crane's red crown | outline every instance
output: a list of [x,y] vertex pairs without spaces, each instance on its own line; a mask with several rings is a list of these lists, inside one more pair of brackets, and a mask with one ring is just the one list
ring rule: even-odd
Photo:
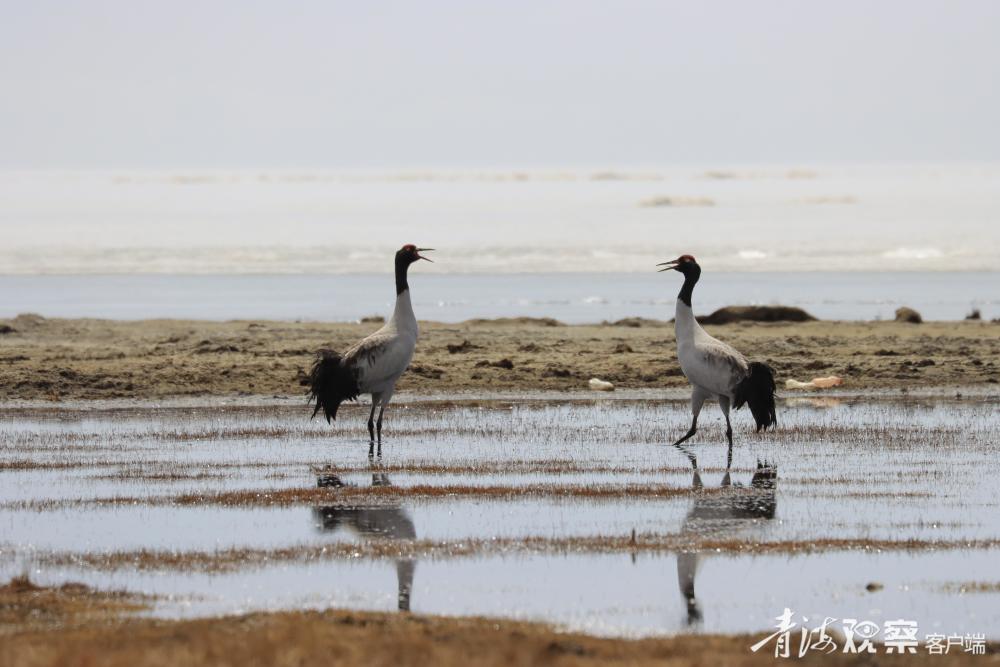
[[688,254],[684,254],[679,257],[677,261],[681,263],[690,262],[696,262],[695,257]]

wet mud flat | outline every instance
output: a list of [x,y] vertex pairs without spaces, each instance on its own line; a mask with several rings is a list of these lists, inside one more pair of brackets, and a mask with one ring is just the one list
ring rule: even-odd
[[[376,322],[348,323],[268,321],[139,320],[57,319],[27,314],[0,323],[0,396],[20,400],[57,400],[131,398],[161,399],[177,396],[304,396],[306,376],[318,348],[343,350],[381,326]],[[601,325],[565,325],[553,319],[516,317],[448,323],[421,321],[421,340],[408,373],[400,381],[399,390],[424,395],[445,390],[477,393],[501,390],[581,391],[595,377],[614,383],[620,389],[686,388],[688,383],[678,367],[673,326],[668,322],[631,317]],[[708,326],[709,333],[771,365],[782,382],[835,375],[845,378],[845,388],[905,391],[931,387],[978,386],[996,391],[1000,366],[1000,322],[981,321],[910,323],[884,321],[746,322]],[[665,318],[673,312],[673,286],[663,306]]]
[[380,458],[368,459],[363,406],[348,407],[334,426],[310,420],[302,404],[236,404],[207,399],[202,403],[0,407],[0,577],[6,580],[27,572],[37,584],[58,586],[70,581],[145,596],[148,616],[194,618],[258,611],[342,609],[541,621],[566,630],[613,637],[762,633],[786,607],[809,617],[913,619],[924,633],[983,633],[995,640],[1000,626],[1000,524],[997,493],[1000,402],[988,393],[967,392],[966,398],[933,397],[892,400],[876,395],[790,400],[779,406],[780,429],[757,436],[739,414],[733,465],[727,472],[721,416],[706,409],[702,430],[686,454],[668,445],[688,427],[686,403],[645,397],[571,397],[417,400],[393,405]]

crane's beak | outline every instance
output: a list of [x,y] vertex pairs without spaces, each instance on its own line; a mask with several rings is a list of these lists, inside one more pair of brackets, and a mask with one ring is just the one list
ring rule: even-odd
[[659,270],[658,272],[662,272],[676,269],[678,264],[679,264],[679,260],[673,260],[658,264],[656,265],[666,267]]
[[[418,248],[417,251],[418,253],[421,252],[434,251],[434,249],[430,248]],[[432,263],[434,263],[433,260],[418,254],[418,255],[417,254],[418,259],[422,259]]]

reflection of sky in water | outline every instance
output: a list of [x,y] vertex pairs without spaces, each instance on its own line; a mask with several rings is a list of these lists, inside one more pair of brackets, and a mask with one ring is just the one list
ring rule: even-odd
[[[546,620],[607,635],[683,631],[689,617],[681,583],[691,577],[701,623],[694,626],[708,632],[759,631],[787,605],[803,615],[917,619],[923,632],[991,632],[999,619],[996,593],[959,594],[944,590],[945,583],[996,582],[996,550],[740,555],[708,553],[678,566],[677,554],[488,555],[463,559],[288,562],[232,573],[97,571],[37,565],[32,554],[61,551],[258,549],[367,539],[367,535],[449,541],[477,538],[550,538],[692,533],[713,538],[765,543],[830,538],[949,541],[1000,538],[993,481],[999,472],[993,442],[1000,415],[988,401],[847,401],[820,408],[801,402],[783,409],[780,430],[759,439],[748,434],[739,417],[732,483],[748,488],[758,459],[778,465],[776,489],[759,488],[752,508],[723,496],[602,501],[528,498],[411,501],[377,511],[363,509],[170,507],[166,506],[72,507],[40,512],[0,509],[3,576],[29,569],[40,582],[75,580],[173,596],[156,613],[190,615],[261,608],[342,606],[392,610],[400,603],[397,588],[412,577],[411,609],[425,613],[495,615]],[[27,411],[2,415],[0,460],[91,462],[97,467],[0,472],[0,501],[172,495],[184,492],[316,486],[310,467],[339,462],[354,468],[338,475],[338,484],[372,485],[354,407],[334,429],[306,420],[301,409],[217,407],[211,410],[165,409],[47,413]],[[393,422],[394,434],[384,448],[386,464],[512,465],[511,474],[390,472],[375,481],[401,486],[417,484],[589,485],[656,484],[689,487],[694,480],[683,455],[659,444],[686,427],[687,409],[684,404],[620,399],[445,408],[435,403],[413,403]],[[719,416],[709,411],[696,445],[705,487],[719,487],[725,455]],[[93,479],[96,474],[163,469],[169,464],[223,475],[202,480]],[[530,462],[570,461],[583,469],[565,474],[530,472]],[[870,580],[885,584],[881,592],[864,591]],[[774,518],[755,508],[774,504]]]

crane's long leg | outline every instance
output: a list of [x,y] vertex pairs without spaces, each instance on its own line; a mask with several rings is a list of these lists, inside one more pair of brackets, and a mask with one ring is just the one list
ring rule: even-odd
[[376,408],[378,407],[381,401],[382,393],[372,393],[371,398],[371,408],[368,422],[367,423],[370,439],[369,457],[373,456],[376,435],[375,434],[375,426],[374,417]]
[[697,431],[697,420],[703,405],[708,396],[707,392],[705,392],[696,386],[693,391],[691,400],[692,418],[692,423],[690,428],[686,434],[673,444],[675,447],[680,445],[695,435]]
[[380,407],[379,414],[376,426],[377,430],[378,453],[381,457],[381,444],[382,436],[381,438],[384,411],[392,396],[394,390],[390,389],[380,395]]
[[726,396],[719,396],[719,404],[725,417],[726,423],[726,435],[728,444],[727,465],[727,472],[731,466],[733,447],[732,431],[730,419],[730,399]]
[[697,430],[697,420],[705,400],[708,398],[709,394],[697,387],[695,387],[692,394],[691,405],[693,418],[691,426],[687,433],[677,441],[673,445],[687,457],[693,468],[697,472],[697,459],[693,452],[690,451],[682,444],[696,434]]

